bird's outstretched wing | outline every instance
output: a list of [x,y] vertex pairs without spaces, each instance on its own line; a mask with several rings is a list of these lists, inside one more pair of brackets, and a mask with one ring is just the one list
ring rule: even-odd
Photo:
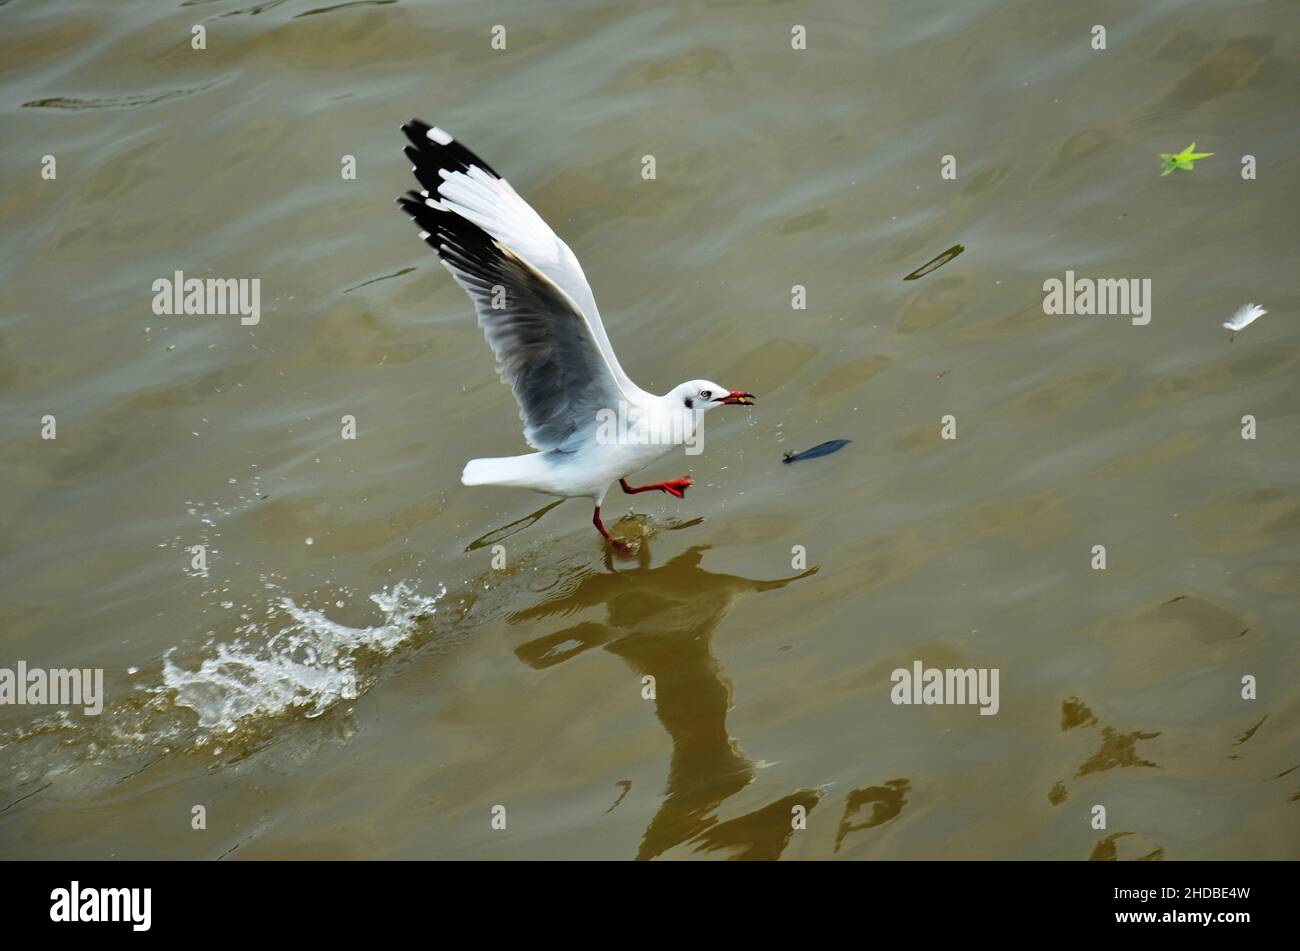
[[620,364],[605,331],[590,287],[575,255],[538,214],[494,169],[447,133],[418,120],[412,120],[401,127],[411,143],[404,148],[424,192],[417,199],[438,202],[441,207],[475,225],[551,281],[570,298],[586,321],[624,397],[635,401],[650,396],[630,379]]
[[[564,290],[538,268],[447,203],[413,192],[397,201],[421,229],[421,237],[437,251],[443,263],[472,299],[487,341],[496,357],[499,376],[511,387],[518,402],[526,439],[535,449],[571,451],[588,438],[602,408],[614,409],[625,397],[583,311]],[[450,166],[457,152],[444,147],[443,168]],[[488,174],[479,166],[470,166],[470,182]]]

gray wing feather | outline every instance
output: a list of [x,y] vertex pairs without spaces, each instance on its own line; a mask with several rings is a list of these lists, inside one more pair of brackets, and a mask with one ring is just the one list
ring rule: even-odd
[[498,373],[517,398],[528,444],[539,450],[575,451],[592,433],[600,409],[616,407],[622,394],[584,315],[568,295],[542,273],[466,219],[414,194],[401,200],[418,223],[433,229],[423,233],[424,240],[436,249],[444,265],[472,299],[486,340],[496,357]]
[[[581,311],[554,283],[506,248],[493,242],[499,253],[489,273],[449,251],[443,263],[472,298],[487,342],[495,355],[500,378],[510,386],[520,406],[525,438],[535,449],[574,451],[596,426],[599,409],[615,407],[620,394],[609,367]],[[493,309],[494,287],[504,288],[505,307]]]

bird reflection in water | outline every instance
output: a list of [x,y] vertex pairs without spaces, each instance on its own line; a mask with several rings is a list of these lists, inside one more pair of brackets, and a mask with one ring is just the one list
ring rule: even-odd
[[648,546],[641,545],[637,569],[583,573],[556,595],[510,616],[511,624],[532,621],[605,605],[605,621],[584,621],[525,643],[516,650],[517,657],[536,670],[551,667],[599,646],[622,658],[638,675],[655,677],[656,715],[672,740],[672,753],[664,800],[645,832],[636,858],[650,860],[679,845],[692,842],[697,850],[725,851],[735,858],[779,858],[792,833],[792,809],[799,804],[810,812],[822,794],[816,789],[802,789],[739,818],[719,823],[716,814],[719,805],[753,781],[758,765],[746,756],[727,730],[726,717],[732,703],[732,684],[711,650],[712,635],[739,596],[774,590],[816,573],[815,567],[788,578],[765,581],[706,571],[700,566],[707,546],[692,547],[659,567],[650,567]]

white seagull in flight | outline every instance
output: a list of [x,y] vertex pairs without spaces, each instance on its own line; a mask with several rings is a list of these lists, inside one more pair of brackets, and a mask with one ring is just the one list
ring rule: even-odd
[[521,487],[560,497],[584,497],[594,499],[593,525],[615,547],[625,552],[628,546],[610,537],[601,519],[600,506],[611,482],[617,480],[626,494],[657,489],[682,499],[691,477],[634,487],[625,480],[678,444],[695,441],[704,412],[721,405],[751,405],[751,393],[728,389],[707,380],[689,380],[660,397],[642,390],[624,372],[608,339],[587,280],[573,252],[496,171],[443,130],[414,119],[401,127],[411,143],[404,148],[422,189],[396,200],[421,229],[420,235],[471,298],[503,382],[510,386],[518,402],[526,440],[537,452],[519,456],[470,460],[462,472],[462,484]]

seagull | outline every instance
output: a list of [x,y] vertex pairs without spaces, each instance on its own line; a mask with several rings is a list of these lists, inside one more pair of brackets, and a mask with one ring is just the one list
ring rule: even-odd
[[525,439],[535,452],[517,456],[469,460],[461,475],[462,484],[520,487],[563,498],[588,498],[594,501],[593,525],[610,544],[625,554],[630,546],[611,537],[601,519],[601,503],[614,480],[629,494],[658,490],[681,499],[693,482],[690,476],[633,487],[626,480],[677,445],[698,446],[703,414],[722,405],[753,405],[754,395],[701,379],[686,381],[659,397],[640,388],[623,370],[606,333],[590,287],[574,253],[499,173],[444,130],[414,119],[400,127],[410,142],[403,148],[421,188],[396,199],[473,304],[502,381],[511,387],[520,409]]

